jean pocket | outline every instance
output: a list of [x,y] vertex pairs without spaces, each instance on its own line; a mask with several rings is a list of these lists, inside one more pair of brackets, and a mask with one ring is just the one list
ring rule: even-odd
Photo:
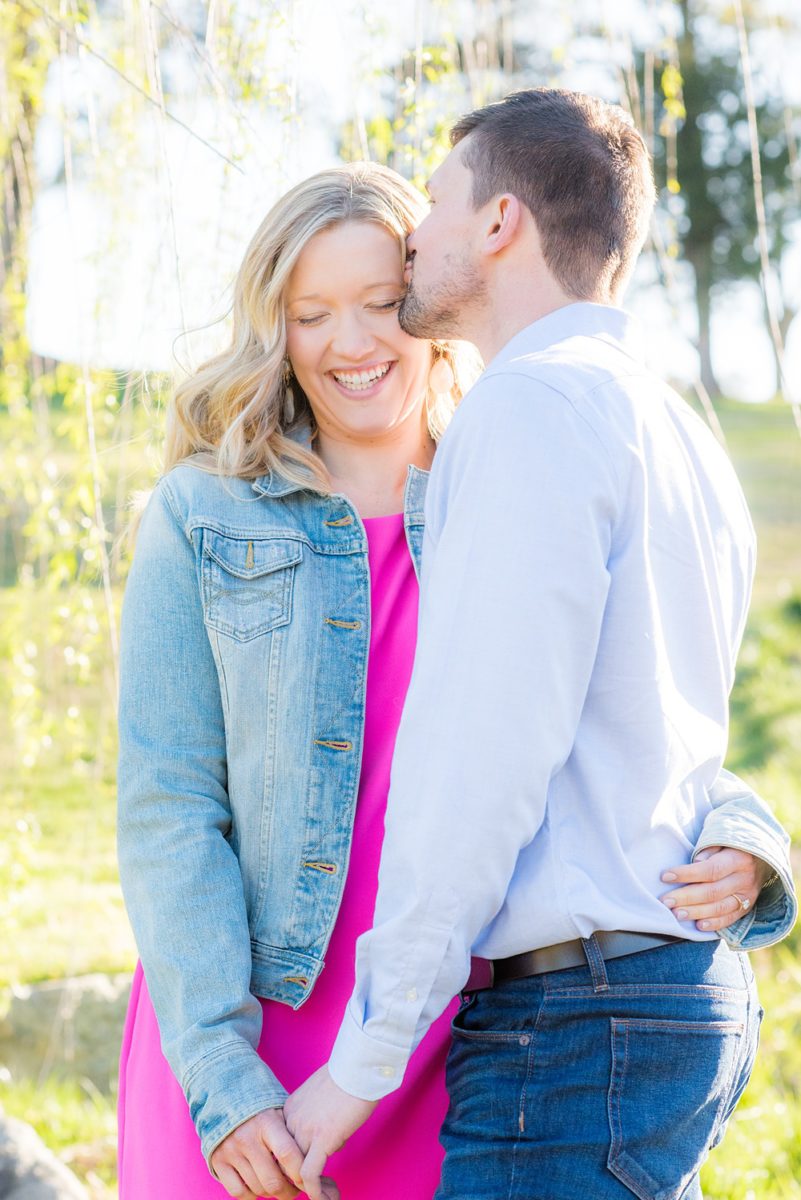
[[238,641],[246,641],[289,623],[291,616],[292,589],[295,569],[302,558],[302,544],[294,539],[233,537],[204,529],[202,567],[204,619],[207,625]]
[[531,1031],[525,1018],[519,1013],[511,1028],[505,1028],[502,1023],[504,1020],[493,1005],[483,1002],[482,993],[471,993],[463,998],[461,1005],[451,1022],[451,1032],[454,1039],[469,1042],[488,1042],[516,1044],[526,1047],[531,1043]]
[[639,1200],[678,1200],[700,1168],[717,1137],[718,1129],[725,1119],[741,1053],[744,1024],[736,1021],[702,1021],[696,1022],[626,1019],[612,1019],[612,1069],[608,1103],[611,1144],[607,1167]]

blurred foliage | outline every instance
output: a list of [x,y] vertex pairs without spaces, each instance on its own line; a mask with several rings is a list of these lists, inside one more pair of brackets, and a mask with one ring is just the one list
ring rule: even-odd
[[[677,44],[681,88],[676,90],[676,101],[681,103],[676,140],[677,167],[676,208],[683,253],[694,270],[702,380],[710,394],[720,394],[711,361],[712,289],[728,282],[760,278],[756,207],[746,100],[744,95],[741,56],[732,16],[721,18],[722,36],[715,42],[704,31],[704,22],[709,20],[709,6],[696,0],[681,0],[682,28]],[[761,176],[769,225],[770,250],[773,261],[780,264],[790,241],[790,231],[801,214],[801,182],[793,171],[796,144],[801,136],[801,121],[786,105],[780,82],[765,69],[760,73],[755,115],[760,135]],[[796,313],[797,296],[785,290],[779,320],[784,338]],[[751,4],[751,28],[776,26],[779,20],[774,11]],[[785,18],[785,31],[798,33],[798,25]]]

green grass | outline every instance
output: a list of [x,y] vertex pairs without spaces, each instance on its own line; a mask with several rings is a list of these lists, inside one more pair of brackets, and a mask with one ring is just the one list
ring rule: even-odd
[[754,598],[757,605],[783,600],[792,590],[801,588],[801,436],[795,426],[790,407],[778,400],[768,404],[752,405],[733,402],[720,402],[718,411],[729,449],[748,500],[758,535],[758,564]]
[[[17,736],[0,744],[0,776],[5,781],[0,816],[0,927],[0,987],[87,972],[131,970],[136,958],[116,875],[114,848],[114,780],[113,689],[101,596],[95,587],[51,594],[28,587],[0,590],[0,656],[15,661],[8,694]],[[801,441],[786,406],[722,404],[719,413],[758,528],[760,554],[754,606],[740,659],[732,710],[730,766],[746,776],[768,799],[793,835],[801,840]],[[801,934],[754,958],[766,1014],[760,1055],[752,1082],[704,1176],[706,1200],[801,1200]],[[0,1102],[12,1113],[33,1122],[47,1143],[66,1156],[97,1197],[114,1195],[114,1095],[103,1095],[86,1081],[52,1077],[42,1080],[0,1079]]]
[[[119,889],[115,849],[115,744],[113,694],[108,667],[108,646],[97,618],[103,603],[97,588],[54,593],[19,588],[0,590],[0,656],[14,663],[6,700],[17,737],[0,742],[0,777],[5,781],[0,809],[0,922],[8,935],[0,939],[0,987],[95,971],[131,970],[136,956]],[[89,634],[83,634],[74,612],[84,615]]]
[[61,768],[47,763],[6,792],[0,815],[0,894],[8,898],[3,905],[3,926],[9,935],[0,940],[0,987],[98,971],[113,972],[132,970],[136,957],[119,887],[114,850],[114,785],[110,777],[69,764]]

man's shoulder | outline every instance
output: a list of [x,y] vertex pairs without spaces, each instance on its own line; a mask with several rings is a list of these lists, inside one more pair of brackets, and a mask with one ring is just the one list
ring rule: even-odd
[[633,357],[616,339],[577,334],[545,348],[517,354],[490,368],[484,375],[528,380],[534,390],[545,389],[560,394],[572,401],[576,401],[603,386],[634,379],[656,386],[660,383],[640,359]]
[[630,353],[616,339],[578,335],[545,349],[518,355],[488,369],[476,385],[484,397],[514,395],[521,404],[562,404],[565,411],[589,425],[608,447],[630,448],[650,435],[657,436],[659,429],[666,424],[682,426],[685,440],[697,444],[712,456],[725,455],[708,425],[670,384],[659,376],[640,358]]
[[637,397],[664,387],[641,364],[622,353],[619,349],[585,337],[576,337],[555,346],[529,353],[521,353],[489,367],[479,379],[463,402],[453,424],[479,436],[487,436],[502,417],[507,426],[558,439],[563,432],[571,443],[578,437],[601,443],[614,457],[616,444],[629,441],[621,429],[630,422],[627,415],[638,402]]
[[555,474],[571,481],[574,490],[601,490],[611,495],[617,493],[621,477],[615,463],[616,453],[606,431],[582,402],[578,389],[569,390],[546,363],[527,358],[493,366],[479,379],[459,406],[436,455],[433,474],[439,484],[445,475],[456,483],[473,464],[481,463],[485,479],[494,481],[506,490],[515,487],[525,490],[553,484]]

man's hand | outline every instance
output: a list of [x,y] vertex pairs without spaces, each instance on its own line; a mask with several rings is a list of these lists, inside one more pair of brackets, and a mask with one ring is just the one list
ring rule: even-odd
[[297,1144],[306,1154],[300,1172],[301,1184],[310,1200],[327,1200],[326,1183],[321,1180],[321,1173],[329,1156],[341,1147],[344,1143],[371,1115],[378,1102],[361,1100],[344,1091],[333,1082],[326,1065],[314,1074],[288,1098],[284,1110],[287,1128]]
[[700,930],[717,931],[727,927],[753,908],[762,887],[772,873],[772,868],[762,860],[746,852],[731,848],[709,847],[700,852],[694,863],[672,868],[662,874],[662,881],[681,885],[661,897],[663,903],[672,910],[678,921],[695,920]]
[[220,1181],[232,1197],[242,1200],[256,1200],[261,1197],[290,1200],[300,1194],[300,1174],[304,1156],[287,1129],[282,1109],[269,1109],[258,1113],[231,1132],[212,1153],[210,1162]]

